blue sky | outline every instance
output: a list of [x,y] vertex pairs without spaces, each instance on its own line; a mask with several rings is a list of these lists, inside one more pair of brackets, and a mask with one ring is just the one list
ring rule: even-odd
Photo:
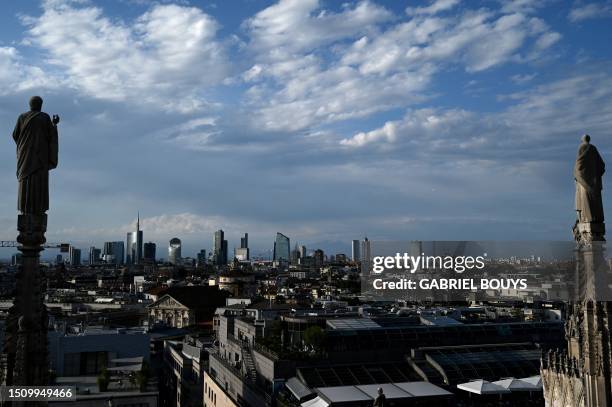
[[[257,251],[270,248],[277,230],[308,246],[369,236],[374,239],[568,239],[574,218],[572,166],[580,134],[589,132],[605,159],[612,156],[612,1],[357,1],[339,2],[322,0],[189,2],[47,0],[5,3],[0,19],[0,123],[6,136],[0,139],[0,181],[0,239],[11,239],[15,234],[14,145],[10,136],[17,115],[26,108],[29,95],[42,94],[47,112],[60,114],[61,165],[53,174],[48,240],[69,241],[82,248],[108,240],[123,240],[140,210],[146,239],[158,242],[162,253],[170,237],[179,236],[190,254],[212,245],[212,231],[223,227],[234,247],[240,234],[248,231]],[[608,192],[611,178],[604,178],[604,206],[612,214]]]

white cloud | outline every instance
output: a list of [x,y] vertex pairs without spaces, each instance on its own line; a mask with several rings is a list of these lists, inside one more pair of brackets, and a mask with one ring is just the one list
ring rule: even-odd
[[410,7],[405,10],[408,15],[413,15],[434,14],[454,8],[459,2],[459,0],[433,0],[429,6],[423,7],[418,7],[414,8]]
[[[517,154],[527,154],[532,157],[542,154],[549,154],[565,142],[578,142],[580,135],[586,132],[592,135],[595,143],[604,146],[610,146],[606,136],[612,124],[612,76],[602,73],[590,73],[574,76],[539,86],[529,91],[512,94],[506,98],[514,103],[502,112],[485,114],[453,109],[422,109],[408,111],[403,119],[389,123],[367,133],[359,133],[339,141],[340,146],[354,148],[367,147],[374,151],[381,148],[387,153],[391,145],[396,151],[410,151],[412,158],[421,153],[430,158],[438,154],[462,157],[488,157],[496,161],[515,158]],[[547,159],[546,155],[538,159]]]
[[397,135],[397,122],[387,122],[383,127],[367,132],[361,132],[349,139],[340,140],[342,145],[359,147],[376,141],[383,140],[391,143],[395,142]]
[[571,10],[568,16],[569,20],[573,22],[578,22],[590,19],[603,18],[612,16],[612,3],[608,1],[603,2],[583,4],[581,3],[576,4]]
[[368,1],[361,1],[353,7],[347,6],[340,12],[336,13],[320,9],[320,4],[318,0],[282,0],[277,3],[259,12],[253,17],[245,22],[245,27],[249,30],[251,39],[250,46],[260,52],[266,53],[272,59],[298,52],[307,52],[318,46],[335,42],[365,32],[371,25],[392,19],[392,14],[382,7]]
[[[374,113],[417,104],[429,98],[428,89],[437,72],[462,67],[466,72],[479,72],[510,62],[530,61],[540,56],[561,37],[540,19],[516,12],[506,14],[483,9],[444,16],[435,14],[455,6],[455,1],[438,1],[425,8],[410,10],[413,17],[405,21],[387,21],[385,11],[369,3],[359,3],[352,8],[348,6],[338,13],[320,9],[317,0],[299,2],[283,1],[260,12],[245,24],[251,39],[249,45],[255,62],[242,78],[251,85],[245,95],[247,106],[256,112],[253,116],[254,127],[277,131],[297,131],[355,118],[366,117]],[[372,8],[371,13],[356,12],[362,8]],[[352,19],[360,24],[339,23]],[[362,16],[362,21],[354,17],[354,13]]]
[[532,13],[547,3],[547,0],[500,0],[502,12],[507,13],[517,13],[515,12],[524,13]]
[[513,75],[510,79],[516,84],[524,84],[533,80],[537,75],[537,73],[532,73],[534,74],[522,74],[524,75],[519,74]]
[[[440,110],[428,108],[408,111],[404,118],[398,121],[388,122],[380,128],[364,133],[359,133],[349,138],[341,139],[340,145],[350,147],[364,147],[370,145],[380,145],[400,143],[405,144],[416,144],[426,141],[431,148],[446,147],[448,138],[453,137],[453,130],[458,126],[463,126],[473,120],[476,115],[463,110]],[[468,146],[468,141],[462,140],[463,149]]]
[[48,89],[60,86],[60,80],[44,72],[40,67],[29,65],[20,54],[16,48],[12,47],[0,47],[0,95],[4,95],[27,90],[44,88]]
[[45,1],[42,16],[23,18],[29,29],[30,42],[45,50],[50,64],[63,68],[73,86],[91,97],[117,101],[135,101],[160,105],[163,109],[188,113],[207,105],[204,94],[208,86],[217,84],[224,78],[227,66],[222,47],[216,39],[218,25],[214,19],[197,8],[174,5],[155,5],[132,22],[120,21],[106,17],[102,9],[88,4],[84,6],[70,1]]

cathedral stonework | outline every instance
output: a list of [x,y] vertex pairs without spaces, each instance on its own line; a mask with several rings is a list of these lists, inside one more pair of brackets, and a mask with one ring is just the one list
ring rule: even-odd
[[603,174],[606,168],[596,148],[590,144],[590,137],[585,134],[580,145],[574,171],[576,186],[576,203],[577,219],[573,229],[574,238],[576,242],[575,255],[576,264],[574,301],[568,304],[565,326],[566,349],[547,352],[541,359],[541,372],[546,406],[557,407],[600,407],[612,405],[612,380],[611,376],[612,364],[612,302],[601,300],[609,297],[603,290],[608,290],[612,287],[605,253],[605,227],[601,192]]

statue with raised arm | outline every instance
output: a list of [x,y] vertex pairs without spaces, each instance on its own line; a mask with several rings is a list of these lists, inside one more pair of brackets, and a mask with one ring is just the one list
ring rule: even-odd
[[17,176],[19,184],[18,199],[18,208],[21,213],[39,215],[44,214],[49,208],[49,170],[56,168],[58,163],[58,135],[57,126],[60,117],[54,114],[52,119],[48,114],[41,111],[43,102],[42,97],[34,96],[29,100],[30,110],[19,115],[13,134],[13,138],[17,147]]
[[12,135],[17,147],[18,211],[17,222],[19,249],[23,256],[16,275],[14,300],[6,319],[2,358],[7,362],[2,367],[2,381],[8,385],[40,386],[49,384],[49,370],[47,344],[48,317],[44,299],[44,290],[42,274],[40,267],[40,253],[44,248],[47,219],[46,213],[49,208],[49,171],[58,165],[58,137],[57,126],[60,118],[56,115],[52,117],[42,111],[43,99],[36,95],[29,100],[30,110],[20,115]]

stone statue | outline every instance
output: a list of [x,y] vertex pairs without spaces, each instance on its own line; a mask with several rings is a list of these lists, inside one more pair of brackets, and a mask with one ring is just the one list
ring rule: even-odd
[[58,136],[57,125],[60,121],[59,116],[55,115],[51,119],[47,113],[41,112],[43,101],[40,96],[34,96],[29,100],[30,111],[24,113],[19,116],[13,133],[13,138],[17,146],[17,177],[19,182],[18,201],[18,210],[24,214],[44,214],[49,208],[49,170],[56,168],[58,163]]
[[576,183],[576,191],[575,202],[577,214],[577,221],[581,223],[604,223],[604,217],[602,199],[602,177],[605,171],[605,165],[596,147],[590,143],[590,136],[585,134],[582,138],[582,142],[579,147],[574,169],[574,175]]

